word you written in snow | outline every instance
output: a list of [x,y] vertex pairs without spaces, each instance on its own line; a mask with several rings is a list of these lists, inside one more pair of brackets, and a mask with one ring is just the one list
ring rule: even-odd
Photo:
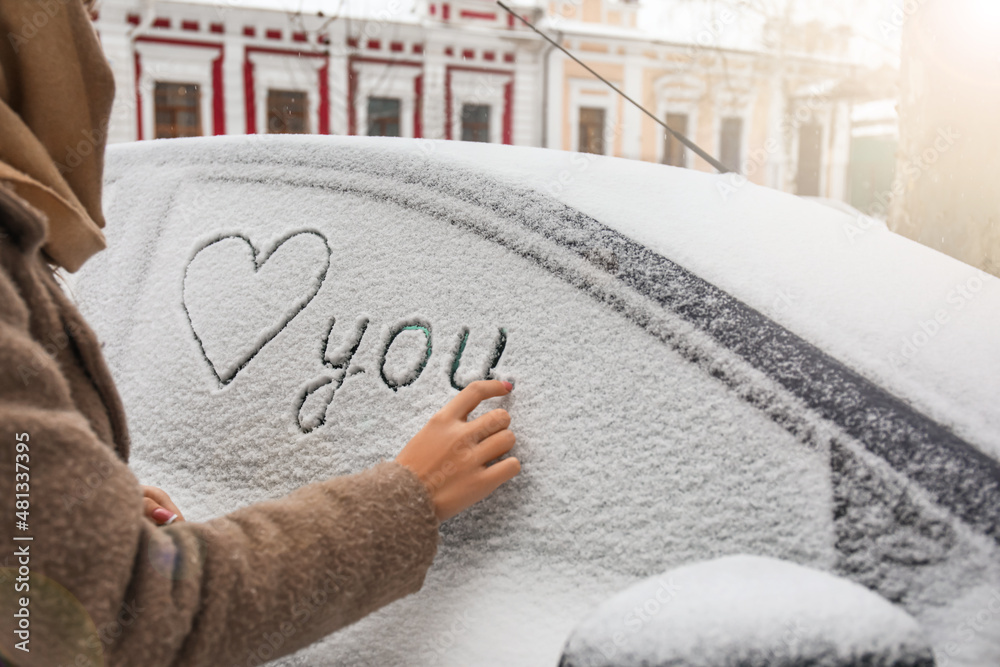
[[[269,250],[261,250],[242,234],[223,234],[198,245],[184,269],[182,302],[190,329],[204,359],[221,388],[231,383],[286,326],[308,307],[326,281],[332,252],[325,236],[317,230],[297,230],[280,237]],[[295,409],[299,429],[306,434],[325,423],[327,409],[348,377],[367,372],[359,365],[352,365],[371,322],[362,316],[344,333],[335,330],[337,319],[331,319],[320,348],[320,363],[328,370],[301,389]],[[432,325],[418,317],[386,327],[380,342],[373,343],[377,358],[377,379],[394,392],[412,385],[423,373],[434,351]],[[459,390],[474,379],[490,378],[507,345],[507,329],[499,328],[490,353],[483,355],[479,368],[459,370],[470,338],[470,329],[463,326],[449,351],[452,356],[448,378],[452,387]]]
[[[303,433],[308,433],[325,423],[326,413],[336,393],[348,377],[366,372],[363,368],[351,364],[371,323],[367,317],[361,317],[355,323],[352,329],[343,335],[339,346],[331,349],[336,319],[331,320],[322,348],[321,362],[332,372],[318,377],[308,384],[300,394],[297,410],[298,426]],[[378,378],[387,387],[395,392],[416,382],[427,366],[434,351],[432,327],[427,320],[415,319],[395,324],[382,341],[378,355]],[[450,352],[452,356],[448,378],[453,389],[460,390],[469,383],[460,384],[457,377],[470,336],[470,329],[464,326]],[[487,379],[491,377],[504,352],[507,342],[507,330],[500,328],[488,357],[480,368],[476,378]]]

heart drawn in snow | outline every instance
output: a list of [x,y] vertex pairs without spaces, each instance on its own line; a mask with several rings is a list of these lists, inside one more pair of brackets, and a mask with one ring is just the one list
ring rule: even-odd
[[269,252],[259,252],[246,237],[238,234],[224,236],[199,247],[186,266],[183,283],[183,306],[193,333],[207,362],[221,385],[227,385],[317,294],[325,279],[330,262],[331,251],[325,236],[310,230],[291,233],[278,241]]

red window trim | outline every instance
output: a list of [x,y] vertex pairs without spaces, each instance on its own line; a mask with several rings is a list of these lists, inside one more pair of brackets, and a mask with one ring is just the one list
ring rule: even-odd
[[461,10],[459,14],[461,18],[479,19],[482,20],[496,21],[497,17],[497,14],[492,12],[477,11],[471,10]]
[[[152,37],[140,35],[135,41],[204,48],[214,48],[219,50],[218,57],[212,61],[212,98],[213,119],[212,135],[222,135],[226,133],[225,122],[224,79],[223,65],[224,47],[222,43],[158,37]],[[136,83],[137,135],[138,140],[143,140],[143,124],[141,92],[139,85],[141,78],[141,57],[137,50],[134,55],[135,79]]]
[[502,143],[508,145],[513,144],[513,87],[516,75],[514,71],[470,66],[452,65],[446,65],[445,84],[446,99],[445,128],[445,138],[449,140],[453,139],[451,118],[453,109],[453,98],[451,82],[452,71],[466,71],[511,76],[510,81],[504,85],[504,107],[502,119]]
[[328,52],[318,52],[284,48],[247,46],[244,50],[244,81],[246,128],[247,134],[253,134],[257,132],[256,121],[256,108],[254,66],[250,57],[250,53],[266,53],[299,57],[311,57],[324,58],[326,63],[318,70],[319,82],[318,89],[320,98],[318,113],[319,117],[317,130],[319,134],[330,134],[329,57]]
[[414,138],[422,138],[422,116],[421,112],[423,92],[423,62],[393,60],[383,58],[356,56],[351,55],[348,59],[348,88],[347,92],[348,118],[348,134],[353,136],[358,134],[356,107],[356,90],[357,74],[354,68],[356,62],[383,64],[393,66],[405,66],[421,68],[421,73],[415,77],[414,86],[416,98],[414,112]]

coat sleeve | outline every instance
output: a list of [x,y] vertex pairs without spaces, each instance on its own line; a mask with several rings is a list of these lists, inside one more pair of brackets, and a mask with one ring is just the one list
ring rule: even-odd
[[[4,613],[0,625],[0,651],[18,664],[97,664],[142,666],[256,665],[298,649],[421,587],[437,548],[438,524],[427,490],[411,471],[395,463],[383,463],[365,472],[309,485],[281,499],[253,505],[210,521],[157,527],[143,516],[141,490],[132,472],[75,408],[71,388],[58,362],[47,351],[29,305],[37,301],[31,263],[6,233],[0,235],[0,526],[0,569],[0,596]],[[31,616],[30,655],[15,648],[17,620],[6,610],[27,596]],[[15,593],[11,582],[20,566],[7,555],[28,547],[30,591]],[[27,506],[23,529],[14,524],[15,511]],[[27,504],[15,505],[15,490],[26,493]]]

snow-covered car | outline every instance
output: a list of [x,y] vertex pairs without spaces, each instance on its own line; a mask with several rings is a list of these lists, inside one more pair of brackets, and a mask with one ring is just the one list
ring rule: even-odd
[[[143,482],[167,488],[189,519],[202,520],[332,475],[355,472],[394,455],[434,411],[472,379],[491,377],[515,382],[515,392],[496,403],[511,412],[523,473],[486,501],[442,527],[442,545],[423,590],[297,654],[287,665],[557,665],[570,634],[602,601],[649,577],[725,555],[765,556],[808,566],[861,584],[916,618],[940,665],[997,666],[1000,657],[1000,281],[856,216],[735,179],[633,161],[508,146],[373,138],[256,136],[145,142],[111,147],[105,172],[109,249],[90,261],[73,286],[83,312],[101,336],[131,422],[134,467]],[[729,611],[753,617],[752,606]]]

